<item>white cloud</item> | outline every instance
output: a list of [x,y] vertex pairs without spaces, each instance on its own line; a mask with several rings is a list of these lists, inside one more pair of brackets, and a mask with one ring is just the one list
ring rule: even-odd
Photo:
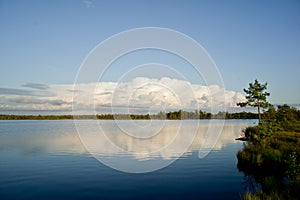
[[[166,77],[159,79],[152,79],[143,77],[139,77],[127,82],[119,82],[83,83],[75,85],[71,84],[64,84],[50,85],[43,88],[43,91],[53,95],[49,96],[27,96],[24,94],[0,92],[0,110],[16,110],[61,111],[59,110],[72,111],[72,101],[75,108],[87,114],[93,111],[95,105],[97,113],[102,112],[109,112],[111,107],[120,112],[127,112],[128,109],[137,112],[146,111],[150,110],[155,111],[163,110],[194,109],[198,107],[200,109],[209,110],[214,107],[213,111],[224,110],[224,106],[229,107],[236,107],[236,102],[245,101],[244,95],[240,93],[225,90],[216,85],[207,86],[192,84],[187,81],[183,80],[174,79]],[[32,87],[31,93],[37,92],[41,88],[36,88]],[[73,93],[75,102],[73,102]]]

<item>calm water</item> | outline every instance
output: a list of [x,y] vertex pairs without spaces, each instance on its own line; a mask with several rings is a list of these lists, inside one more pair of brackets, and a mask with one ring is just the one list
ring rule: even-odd
[[[109,139],[119,147],[115,149],[108,148],[109,142],[99,141],[99,137],[95,135],[92,124],[96,121],[81,121],[80,125],[85,131],[84,136],[89,139],[84,142],[86,146],[95,147],[93,157],[82,144],[73,121],[0,121],[0,199],[29,199],[33,198],[46,199],[158,199],[239,199],[244,189],[244,177],[236,168],[237,163],[236,154],[237,150],[242,148],[243,143],[233,140],[241,134],[241,130],[255,121],[233,120],[226,121],[220,136],[211,152],[203,158],[199,159],[199,150],[203,145],[208,127],[208,121],[201,120],[197,129],[197,134],[193,142],[182,155],[176,148],[160,151],[156,150],[174,141],[176,130],[181,126],[179,121],[168,121],[150,139],[136,139],[137,135],[122,134],[119,127],[131,127],[130,122],[124,121],[117,124],[113,121],[101,121],[100,125]],[[118,158],[125,160],[129,163],[144,164],[149,167],[154,163],[164,164],[179,156],[181,157],[162,169],[147,173],[127,173],[113,169],[103,164],[96,159],[105,159],[106,163],[116,164]],[[186,121],[183,126],[187,137],[190,132],[186,130],[195,125],[198,121]],[[146,130],[152,130],[147,121],[140,121]],[[138,138],[142,137],[140,130],[136,130]],[[218,126],[219,122],[214,120],[212,126]],[[152,131],[145,131],[146,136]],[[180,146],[180,141],[176,144]]]

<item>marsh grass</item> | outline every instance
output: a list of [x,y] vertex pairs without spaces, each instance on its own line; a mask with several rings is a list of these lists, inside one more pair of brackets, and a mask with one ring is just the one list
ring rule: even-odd
[[244,145],[244,148],[237,153],[238,163],[238,169],[243,172],[247,176],[252,176],[256,182],[260,184],[261,188],[256,190],[256,193],[246,192],[244,195],[244,199],[298,199],[298,191],[300,191],[300,112],[294,109],[290,109],[286,106],[283,106],[284,112],[280,109],[274,114],[273,119],[260,124],[254,127],[249,127],[245,129],[244,134],[247,141]]

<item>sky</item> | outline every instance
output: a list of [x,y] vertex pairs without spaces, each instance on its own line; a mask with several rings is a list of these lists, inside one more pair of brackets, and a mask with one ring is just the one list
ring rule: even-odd
[[[190,37],[197,42],[204,48],[216,65],[223,80],[226,91],[235,93],[238,98],[227,103],[232,104],[243,99],[240,95],[249,83],[257,79],[261,82],[268,82],[268,90],[271,94],[269,101],[274,104],[300,104],[300,98],[300,1],[275,1],[268,0],[258,1],[210,0],[189,1],[169,0],[161,1],[131,0],[121,1],[111,0],[95,1],[87,0],[69,1],[65,0],[39,1],[26,1],[0,0],[0,66],[1,70],[0,89],[0,107],[1,111],[16,109],[44,109],[41,105],[47,106],[49,110],[54,105],[62,105],[66,102],[71,103],[70,94],[65,91],[71,90],[81,65],[88,55],[97,45],[113,35],[132,29],[146,27],[158,27],[170,29],[180,32]],[[101,81],[106,82],[117,82],[130,66],[150,62],[155,57],[154,61],[170,61],[168,64],[185,76],[192,85],[205,85],[203,79],[196,77],[191,67],[182,61],[178,61],[167,53],[144,51],[138,52],[132,57],[125,58],[121,64],[107,72]],[[149,77],[158,82],[167,77],[168,73],[153,75],[149,72]],[[180,81],[180,77],[172,76],[173,80]],[[131,63],[139,58],[141,62]],[[133,80],[126,80],[129,86]],[[156,58],[163,55],[164,59]]]

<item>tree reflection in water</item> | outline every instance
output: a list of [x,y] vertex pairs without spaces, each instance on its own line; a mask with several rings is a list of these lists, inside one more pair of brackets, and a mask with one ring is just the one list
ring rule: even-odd
[[275,160],[277,159],[272,160],[268,158],[269,151],[260,149],[258,144],[254,145],[245,145],[244,149],[238,152],[237,156],[238,160],[237,169],[245,174],[245,181],[243,182],[245,191],[246,192],[244,198],[247,199],[299,199],[298,194],[300,190],[299,177],[299,166],[292,166],[297,163],[296,158],[296,152],[283,152],[281,159]]

